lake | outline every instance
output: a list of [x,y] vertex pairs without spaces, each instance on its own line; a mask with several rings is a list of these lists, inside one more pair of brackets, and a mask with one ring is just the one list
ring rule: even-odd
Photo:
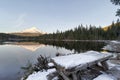
[[0,80],[19,80],[23,74],[23,70],[20,68],[26,66],[29,62],[33,64],[35,64],[37,61],[37,59],[40,55],[48,57],[56,57],[56,55],[57,53],[62,54],[68,54],[70,53],[75,54],[79,54],[81,52],[90,51],[88,50],[102,51],[103,46],[107,45],[103,42],[88,42],[90,41],[82,42],[84,41],[78,42],[61,42],[63,41],[59,42],[44,42],[46,41],[42,42],[42,41],[40,42],[20,42],[8,43],[10,42],[1,43],[0,48]]

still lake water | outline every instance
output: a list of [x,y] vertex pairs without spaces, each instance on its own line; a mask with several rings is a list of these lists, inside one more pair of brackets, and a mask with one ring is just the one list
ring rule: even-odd
[[37,59],[40,55],[48,57],[55,57],[57,53],[63,54],[76,53],[76,54],[82,52],[88,51],[90,50],[101,51],[103,47],[104,45],[105,47],[105,43],[101,42],[43,42],[39,43],[35,42],[22,42],[18,43],[4,43],[0,45],[0,80],[19,80],[22,74],[22,69],[20,68],[26,66],[26,63],[27,65],[29,61],[30,63],[35,64],[37,61]]

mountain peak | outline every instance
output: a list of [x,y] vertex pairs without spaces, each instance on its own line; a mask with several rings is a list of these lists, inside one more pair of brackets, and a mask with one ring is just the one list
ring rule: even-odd
[[28,28],[31,29],[38,29],[35,27],[30,27],[32,28]]
[[41,31],[35,27],[30,27],[32,28],[24,29],[23,31],[11,33],[9,34],[12,34],[20,36],[38,36],[43,35],[48,33],[46,33]]
[[25,33],[40,33],[44,34],[45,33],[41,31],[35,27],[31,27],[31,28],[26,29],[20,32]]

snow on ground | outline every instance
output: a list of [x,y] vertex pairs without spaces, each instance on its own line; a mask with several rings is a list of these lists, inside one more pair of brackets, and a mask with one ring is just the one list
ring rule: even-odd
[[108,43],[109,44],[105,46],[101,49],[105,50],[112,51],[120,52],[120,41],[111,41]]
[[[29,76],[26,80],[47,80],[47,76],[50,72],[51,73],[55,71],[55,69],[49,69],[49,70],[41,72],[39,71],[40,72],[36,72],[30,75]],[[57,78],[53,79],[55,80]]]
[[113,47],[111,45],[107,45],[102,48],[104,50],[114,51]]
[[52,63],[48,63],[49,68],[50,67],[53,67],[55,65]]
[[114,67],[118,65],[115,64],[110,62],[110,60],[108,60],[107,63],[109,65],[109,69],[113,68]]
[[82,65],[86,64],[87,63],[92,62],[96,60],[98,60],[111,55],[110,53],[108,54],[106,54],[108,53],[104,54],[94,51],[88,51],[88,52],[77,54],[70,55],[66,56],[63,56],[52,58],[54,61],[56,63],[63,67],[65,67],[67,69],[81,64]]
[[92,80],[118,80],[116,78],[111,75],[105,74],[101,74],[103,75],[100,75],[94,79]]
[[120,65],[116,67],[119,71],[120,69]]
[[[107,52],[101,53],[94,51],[89,51],[84,53],[78,54],[73,54],[71,55],[63,56],[52,58],[55,62],[65,67],[66,68],[68,68],[76,66],[80,64],[82,64],[94,61],[95,60],[100,59],[107,56],[110,56],[111,54]],[[55,69],[49,69],[49,70],[41,72],[39,71],[40,72],[36,72],[28,76],[29,77],[25,80],[47,80],[47,76],[50,72],[51,73],[55,71]],[[94,79],[92,80],[118,80],[112,76],[113,75],[102,73],[104,74],[100,75]],[[116,64],[113,64],[109,61],[107,61],[109,66],[111,67],[108,69],[112,69],[111,68],[116,66]],[[47,65],[52,66],[53,66],[53,63],[50,63]],[[119,69],[117,70],[120,70],[120,66],[119,66],[115,68]],[[57,76],[56,78],[52,79],[54,80],[58,80]]]
[[111,43],[120,44],[120,41],[111,41]]

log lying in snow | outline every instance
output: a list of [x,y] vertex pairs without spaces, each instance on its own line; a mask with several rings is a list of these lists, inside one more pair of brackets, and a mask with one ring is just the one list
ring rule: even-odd
[[87,51],[89,52],[79,54],[75,54],[66,56],[63,56],[52,58],[52,60],[51,60],[54,64],[59,74],[66,80],[70,80],[68,77],[68,75],[72,74],[72,75],[74,79],[72,80],[77,80],[76,76],[77,77],[76,75],[75,77],[76,72],[87,68],[99,63],[99,62],[103,64],[105,69],[107,69],[107,67],[105,67],[106,63],[106,59],[107,60],[112,57],[112,54],[108,53],[104,54],[106,53],[101,53],[94,51]]

